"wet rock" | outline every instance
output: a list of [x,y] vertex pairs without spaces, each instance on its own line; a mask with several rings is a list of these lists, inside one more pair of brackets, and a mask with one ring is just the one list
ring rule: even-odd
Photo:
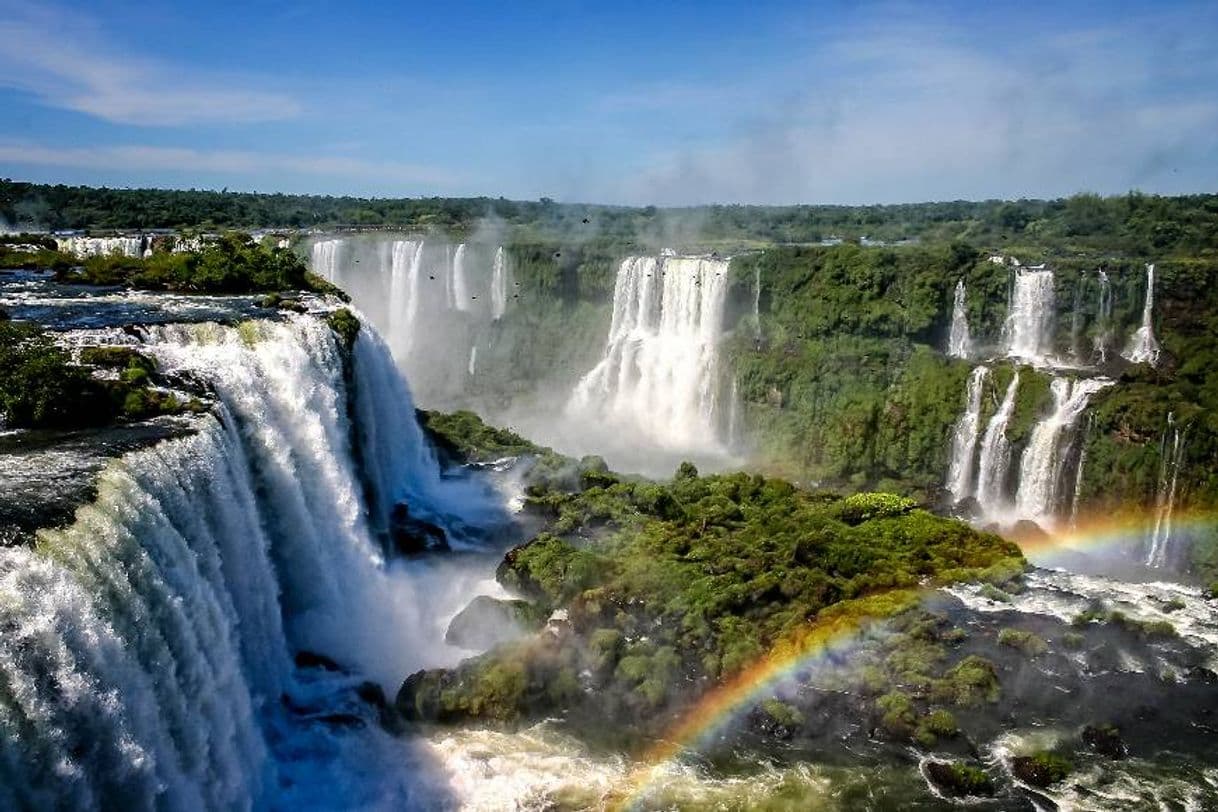
[[1013,759],[1011,767],[1012,772],[1017,779],[1035,787],[1046,788],[1065,779],[1073,769],[1073,765],[1064,758],[1048,752],[1042,752],[1027,756],[1018,756]]
[[412,516],[407,505],[403,503],[395,505],[390,517],[389,532],[395,549],[405,555],[415,555],[423,553],[448,550],[449,546],[444,529],[429,521]]
[[502,600],[487,596],[477,596],[452,619],[445,635],[445,642],[466,649],[486,650],[505,642],[512,641],[540,627],[541,621],[531,603],[520,600]]
[[923,765],[924,776],[943,794],[950,797],[987,797],[994,794],[995,786],[986,772],[981,768],[960,762],[947,762],[930,760]]
[[1085,744],[1100,755],[1115,759],[1125,758],[1128,754],[1128,748],[1116,726],[1107,724],[1093,726],[1089,725],[1082,730],[1082,738]]

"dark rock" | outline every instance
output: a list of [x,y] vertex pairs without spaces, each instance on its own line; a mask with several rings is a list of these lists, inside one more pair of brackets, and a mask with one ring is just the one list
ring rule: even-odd
[[983,769],[960,762],[947,762],[928,760],[923,766],[924,776],[945,795],[950,797],[989,796],[994,794],[995,788],[991,779]]
[[377,683],[370,681],[364,681],[356,689],[356,693],[359,698],[366,703],[380,710],[385,709],[388,705],[387,698],[382,687]]
[[487,596],[477,596],[452,619],[446,633],[445,642],[462,648],[483,650],[517,639],[540,627],[543,621],[530,603],[520,600],[502,600]]
[[1125,758],[1128,754],[1128,747],[1121,737],[1118,728],[1108,724],[1095,726],[1089,725],[1082,730],[1082,739],[1090,748],[1101,755],[1114,759]]
[[1203,666],[1194,666],[1187,671],[1186,678],[1189,682],[1198,682],[1208,685],[1218,684],[1218,674],[1212,670]]
[[1051,753],[1043,752],[1028,756],[1017,756],[1012,761],[1012,772],[1016,778],[1028,784],[1036,787],[1045,788],[1064,780],[1074,768],[1066,759]]
[[333,713],[313,717],[314,720],[331,726],[352,729],[361,729],[365,727],[367,722],[357,715],[345,713]]
[[306,650],[301,650],[295,654],[294,661],[297,668],[319,668],[327,671],[338,672],[345,672],[346,670],[334,660],[324,655]]
[[404,502],[395,505],[390,517],[389,532],[395,549],[405,555],[415,555],[428,552],[448,550],[449,546],[445,530],[434,523],[410,515],[409,508]]
[[404,681],[395,699],[395,707],[403,719],[410,722],[421,721],[434,721],[439,717],[441,708],[440,693],[445,672],[442,668],[431,670],[421,670],[408,676]]

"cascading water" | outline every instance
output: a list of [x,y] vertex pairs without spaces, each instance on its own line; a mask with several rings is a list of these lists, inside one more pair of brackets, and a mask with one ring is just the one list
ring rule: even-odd
[[608,419],[621,429],[639,432],[647,441],[669,449],[719,450],[716,415],[718,348],[726,300],[728,261],[702,257],[634,257],[625,258],[618,269],[610,331],[603,359],[576,385],[568,405],[568,414],[577,418]]
[[974,471],[981,416],[982,394],[990,370],[985,366],[978,366],[972,370],[967,384],[965,410],[957,422],[953,431],[951,453],[947,487],[952,496],[953,503],[958,503],[972,495],[974,486]]
[[503,248],[499,247],[496,251],[493,262],[492,269],[491,295],[492,313],[493,320],[497,321],[503,317],[506,312],[507,304],[507,292],[508,284],[505,253]]
[[1045,365],[1053,347],[1053,331],[1055,312],[1054,273],[1048,269],[1020,267],[1016,269],[1004,332],[1008,356],[1025,360],[1037,365]]
[[1153,365],[1157,363],[1160,353],[1160,349],[1153,332],[1154,274],[1155,264],[1147,264],[1146,269],[1146,293],[1141,324],[1131,338],[1130,342],[1123,356],[1132,363],[1145,363]]
[[985,517],[997,517],[1005,513],[1008,506],[1006,482],[1011,459],[1011,445],[1006,436],[1006,430],[1014,411],[1019,379],[1019,374],[1017,370],[1013,375],[1000,405],[987,426],[980,447],[976,497]]
[[488,245],[396,239],[378,235],[319,240],[311,246],[312,270],[340,286],[386,337],[402,370],[407,374],[421,402],[432,408],[469,408],[463,398],[468,383],[471,355],[484,353],[495,343],[494,321],[506,317],[512,276],[504,251]]
[[1172,526],[1179,474],[1185,450],[1184,433],[1176,424],[1173,412],[1169,413],[1160,451],[1160,467],[1154,518],[1150,534],[1146,563],[1153,567],[1164,567],[1170,559],[1169,549],[1172,538]]
[[1053,411],[1034,427],[1021,459],[1019,485],[1016,497],[1017,516],[1044,524],[1051,523],[1060,501],[1070,431],[1085,409],[1091,396],[1112,382],[1105,379],[1081,379],[1076,381],[1059,377],[1053,379],[1050,386],[1054,404]]
[[960,279],[955,288],[954,299],[947,354],[951,357],[960,358],[968,358],[972,351],[972,340],[967,319],[966,294],[964,279]]
[[94,256],[106,256],[115,255],[138,258],[144,255],[146,247],[146,239],[140,236],[130,237],[78,237],[77,236],[57,239],[59,250],[82,259]]
[[[273,806],[314,772],[348,805],[387,803],[384,797],[362,798],[355,785],[368,776],[333,772],[334,763],[301,769],[296,762],[333,749],[316,725],[293,724],[279,697],[316,692],[291,669],[293,649],[320,651],[391,688],[428,657],[422,630],[433,626],[434,597],[418,594],[424,585],[389,567],[371,534],[386,506],[404,498],[440,518],[449,511],[445,500],[472,501],[468,492],[449,494],[416,422],[409,394],[383,344],[364,330],[354,345],[352,390],[344,381],[341,353],[331,331],[314,318],[298,317],[286,323],[252,322],[235,329],[209,324],[152,328],[146,348],[167,372],[182,371],[209,381],[219,399],[215,416],[203,417],[196,433],[123,457],[100,475],[95,503],[81,509],[71,527],[41,532],[37,549],[0,549],[0,807],[14,808],[240,809]],[[348,404],[354,401],[363,441],[354,454]],[[411,788],[397,783],[395,804],[410,803]]]
[[1096,311],[1096,328],[1094,340],[1094,350],[1101,364],[1106,363],[1108,350],[1112,337],[1112,296],[1110,280],[1105,271],[1099,270],[1097,275],[1098,279],[1098,295]]
[[763,338],[760,317],[760,301],[761,287],[760,264],[755,267],[754,274],[754,287],[753,294],[752,311],[755,333],[755,340],[759,345]]
[[1086,461],[1086,448],[1087,438],[1091,433],[1094,423],[1094,414],[1088,415],[1087,427],[1080,439],[1077,465],[1075,471],[1075,475],[1071,505],[1071,517],[1070,522],[1072,527],[1076,527],[1078,521]]
[[415,345],[416,333],[415,326],[417,322],[420,304],[421,282],[420,276],[423,253],[423,243],[414,241],[402,240],[393,242],[391,253],[389,296],[389,341],[394,353],[400,360],[409,357]]

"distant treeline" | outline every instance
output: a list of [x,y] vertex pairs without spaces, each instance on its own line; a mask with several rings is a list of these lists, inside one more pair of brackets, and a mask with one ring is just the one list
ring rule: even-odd
[[1193,255],[1218,252],[1218,194],[1165,197],[1134,192],[1114,198],[1085,194],[1057,200],[963,201],[871,206],[764,206],[720,205],[666,209],[557,203],[545,197],[538,201],[514,201],[501,198],[369,198],[247,193],[198,190],[118,189],[35,184],[0,179],[0,217],[17,227],[59,229],[301,228],[347,226],[440,229],[457,234],[469,233],[488,220],[510,230],[515,238],[618,238],[683,247],[769,243],[810,243],[832,238],[935,242],[962,241],[978,247],[1031,246],[1054,252],[1144,255]]

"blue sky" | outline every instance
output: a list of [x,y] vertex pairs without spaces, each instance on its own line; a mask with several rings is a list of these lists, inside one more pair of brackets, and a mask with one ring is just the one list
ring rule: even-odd
[[637,204],[875,202],[1102,193],[1218,191],[1218,3],[1210,2],[698,2],[477,2],[379,3],[323,0],[0,2],[0,176],[50,182],[398,196],[481,195]]

